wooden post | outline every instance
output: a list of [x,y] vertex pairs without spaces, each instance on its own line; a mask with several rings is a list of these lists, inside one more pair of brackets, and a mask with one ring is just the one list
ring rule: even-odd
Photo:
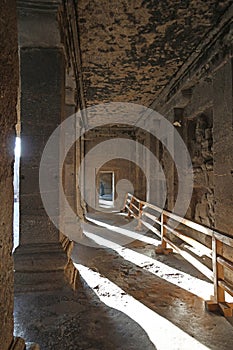
[[217,240],[213,232],[212,241],[212,262],[213,274],[214,292],[214,296],[211,296],[211,300],[205,302],[206,308],[209,311],[219,311],[219,304],[217,304],[221,301],[225,301],[224,291],[218,286],[218,279],[219,277],[218,272],[222,272],[218,266],[217,259],[217,255],[218,245]]
[[142,224],[141,220],[142,216],[142,211],[143,205],[140,201],[139,203],[139,207],[138,220],[138,224],[136,228],[137,231],[141,231],[142,229]]
[[156,246],[155,252],[158,254],[166,254],[166,255],[171,253],[174,251],[170,248],[167,248],[167,243],[164,239],[164,238],[166,235],[167,230],[164,226],[167,222],[167,217],[162,210],[161,217],[161,236],[161,243],[157,248]]
[[224,267],[220,264],[217,261],[217,257],[218,255],[222,256],[223,252],[223,245],[213,234],[212,241],[213,263],[214,283],[214,298],[217,303],[221,302],[225,302],[225,294],[224,290],[220,287],[219,288],[218,281],[220,280],[224,280]]
[[126,210],[126,206],[129,193],[127,193],[125,197],[125,199],[123,207],[121,210],[121,212],[125,212]]
[[165,223],[166,225],[167,221],[167,215],[166,217],[162,211],[161,218],[161,247],[164,249],[166,249],[167,245],[166,240],[165,242],[164,237],[166,234],[167,230],[164,226]]
[[219,285],[219,281],[224,281],[224,268],[222,264],[218,263],[217,258],[218,256],[222,256],[223,254],[223,243],[216,238],[213,233],[212,240],[212,260],[213,272],[214,292],[214,296],[210,298],[212,299],[209,301],[205,301],[206,309],[209,311],[219,311],[226,317],[231,317],[232,315],[232,309],[231,305],[226,303],[225,300],[225,292],[223,288]]
[[128,212],[128,217],[132,216],[131,215],[130,209],[131,211],[132,209],[132,205],[133,197],[132,195],[129,206],[130,210]]

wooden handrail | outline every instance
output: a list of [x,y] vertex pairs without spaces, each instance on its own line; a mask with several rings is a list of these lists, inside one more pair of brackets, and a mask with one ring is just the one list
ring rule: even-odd
[[[206,301],[206,308],[210,311],[214,311],[218,309],[226,316],[233,316],[233,304],[227,304],[225,301],[225,291],[233,296],[233,285],[226,280],[224,274],[224,268],[233,271],[233,262],[227,259],[223,255],[223,244],[233,248],[233,237],[228,236],[228,235],[185,218],[152,204],[142,201],[131,194],[127,192],[125,201],[124,210],[128,211],[128,216],[134,216],[138,221],[137,229],[141,229],[143,225],[160,238],[161,244],[156,248],[156,252],[162,254],[167,254],[174,250],[175,250],[210,280],[214,283],[214,295],[210,301]],[[201,261],[173,242],[170,236],[174,236],[177,237],[199,251],[204,255],[212,259],[212,270]],[[205,236],[212,238],[212,246],[211,248],[194,238],[169,225],[169,219],[170,219],[176,222]],[[144,221],[148,217],[152,221],[150,222]],[[159,225],[159,229],[153,226],[156,224]],[[145,211],[149,208],[150,212]],[[167,244],[171,247],[172,248],[168,248]],[[134,204],[136,201],[137,205]]]
[[176,230],[172,228],[167,225],[164,225],[168,231],[172,233],[177,237],[181,239],[185,242],[197,249],[203,251],[203,255],[205,255],[209,257],[210,259],[212,256],[212,250],[207,247],[203,244],[196,240],[186,235],[185,235],[177,230]]

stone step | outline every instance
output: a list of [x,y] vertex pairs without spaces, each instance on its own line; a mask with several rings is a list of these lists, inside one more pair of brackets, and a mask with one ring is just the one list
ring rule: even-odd
[[64,271],[48,271],[44,272],[15,272],[14,276],[15,284],[15,293],[23,293],[41,291],[46,291],[62,289],[67,283],[65,276]]

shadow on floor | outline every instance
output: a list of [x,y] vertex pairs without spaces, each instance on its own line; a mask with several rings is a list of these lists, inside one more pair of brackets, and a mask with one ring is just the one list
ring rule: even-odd
[[124,350],[143,350],[141,349],[156,350],[143,329],[135,322],[123,313],[108,307],[98,299],[94,292],[90,289],[82,278],[80,278],[77,291],[72,291],[67,284],[63,290],[35,293],[19,294],[15,296],[15,308],[14,312],[15,322],[15,335],[23,337],[28,342],[37,342],[40,346],[41,350],[107,350],[113,349]]

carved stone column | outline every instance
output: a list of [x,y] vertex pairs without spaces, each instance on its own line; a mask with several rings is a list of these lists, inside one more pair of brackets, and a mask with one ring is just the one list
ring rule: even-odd
[[[68,265],[68,259],[62,248],[59,238],[59,231],[50,220],[43,206],[40,194],[39,181],[39,171],[41,156],[49,136],[61,122],[64,107],[65,67],[63,49],[60,44],[60,39],[56,17],[59,1],[18,1],[20,60],[21,88],[21,143],[22,147],[20,177],[20,244],[14,253],[15,263],[15,277],[16,291],[45,290],[62,287],[64,271]],[[48,190],[54,201],[54,216],[58,218],[60,214],[59,201],[59,190],[58,183]],[[49,172],[60,166],[55,159],[59,150],[59,144],[54,157],[47,165]]]

